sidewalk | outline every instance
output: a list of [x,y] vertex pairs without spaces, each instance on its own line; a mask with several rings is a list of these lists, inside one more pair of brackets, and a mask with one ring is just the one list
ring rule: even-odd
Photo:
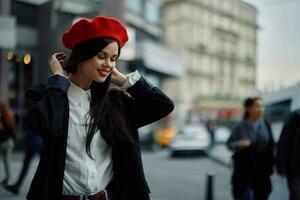
[[[26,195],[28,190],[34,173],[37,166],[38,160],[37,156],[32,165],[29,173],[26,178],[18,196],[16,196],[8,192],[0,185],[0,200],[22,200],[26,199]],[[271,194],[269,200],[284,200],[288,199],[288,192],[285,179],[281,178],[275,174],[272,177],[272,181],[273,189]],[[230,168],[231,153],[227,149],[224,145],[216,145],[208,154],[209,157],[217,163],[222,165],[228,168]],[[23,152],[18,152],[13,154],[12,169],[12,181],[14,182],[17,178],[20,172],[23,159]],[[0,180],[4,179],[3,178],[3,164],[0,164]],[[223,200],[229,200],[228,198]],[[215,199],[218,200],[220,199]]]
[[[6,191],[3,187],[4,186],[0,186],[0,199],[3,200],[22,200],[26,199],[26,195],[30,186],[31,181],[37,166],[38,162],[38,156],[36,156],[36,157],[31,164],[30,169],[27,175],[21,188],[20,187],[20,191],[19,195],[15,195],[11,193]],[[12,159],[11,168],[12,166],[12,183],[14,183],[19,175],[22,166],[23,158],[23,152],[14,152]],[[0,180],[3,180],[4,172],[2,160],[0,162]]]
[[211,159],[220,164],[226,167],[230,168],[231,166],[231,156],[232,154],[227,148],[224,144],[216,144],[208,153],[208,155]]

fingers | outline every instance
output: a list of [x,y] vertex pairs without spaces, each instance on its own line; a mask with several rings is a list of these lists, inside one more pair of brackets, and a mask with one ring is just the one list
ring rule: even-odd
[[63,63],[66,56],[63,52],[61,52],[53,54],[50,60],[49,65],[50,63],[50,68],[53,74],[62,73],[63,73],[63,69],[62,64]]
[[52,54],[54,55],[52,57],[57,59],[60,63],[64,63],[63,62],[66,57],[66,56],[63,52],[59,52],[59,53]]

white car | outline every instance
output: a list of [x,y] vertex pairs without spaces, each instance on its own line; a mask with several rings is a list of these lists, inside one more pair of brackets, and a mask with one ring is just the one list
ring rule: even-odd
[[210,147],[211,143],[211,138],[209,133],[205,126],[202,124],[188,124],[190,125],[186,125],[181,129],[179,131],[176,135],[170,146],[171,156],[175,156],[181,154],[201,153],[205,153],[206,150]]
[[226,143],[229,137],[230,137],[231,131],[230,129],[224,126],[219,126],[221,127],[216,128],[214,132],[215,142],[216,144],[225,143]]

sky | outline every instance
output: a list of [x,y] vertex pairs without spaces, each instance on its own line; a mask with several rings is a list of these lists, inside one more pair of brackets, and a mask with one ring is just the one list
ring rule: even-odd
[[260,91],[270,91],[289,86],[300,82],[300,4],[300,0],[243,0],[255,6],[258,8],[258,23],[259,27],[258,34],[257,61],[257,86]]

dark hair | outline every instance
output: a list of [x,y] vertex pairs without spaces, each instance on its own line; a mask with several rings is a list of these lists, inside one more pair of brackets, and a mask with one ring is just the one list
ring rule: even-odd
[[[93,81],[91,88],[91,100],[89,113],[90,117],[90,121],[86,122],[87,129],[86,144],[86,151],[88,155],[92,158],[90,150],[91,142],[97,130],[100,130],[101,135],[109,145],[114,146],[121,143],[133,143],[134,141],[132,137],[129,133],[128,125],[126,123],[124,116],[124,111],[125,111],[121,95],[125,96],[125,93],[122,91],[117,92],[110,88],[111,76],[108,76],[106,80],[102,83],[100,83]],[[78,45],[73,49],[64,69],[70,73],[76,71],[78,63],[85,61],[93,57],[110,43],[116,41],[110,38],[97,38],[83,42]],[[120,46],[118,52],[118,57],[120,53]],[[119,95],[116,99],[115,94]]]
[[[93,57],[109,44],[112,42],[116,42],[117,41],[111,38],[103,37],[101,38],[97,38],[85,41],[82,42],[75,46],[71,53],[70,57],[69,58],[64,66],[64,70],[70,73],[74,72],[76,70],[78,62],[79,63],[85,61]],[[118,49],[118,57],[120,54],[120,46]]]
[[249,98],[245,99],[244,104],[244,110],[245,108],[244,115],[244,119],[248,119],[249,117],[248,109],[252,107],[255,102],[259,100],[263,100],[262,99],[261,97],[247,97]]

